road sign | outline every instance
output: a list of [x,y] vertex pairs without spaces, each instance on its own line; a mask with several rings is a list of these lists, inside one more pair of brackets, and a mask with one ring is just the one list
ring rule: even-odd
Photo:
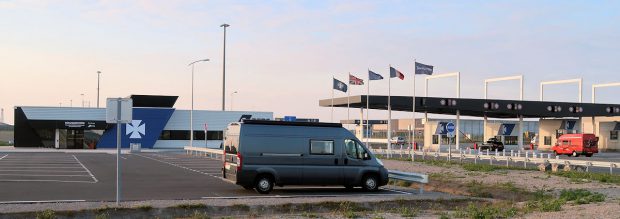
[[133,104],[131,98],[107,98],[106,117],[106,123],[116,123],[119,119],[119,115],[118,105],[120,101],[120,123],[131,123],[132,119],[132,108]]
[[132,123],[132,111],[133,103],[131,98],[107,98],[106,115],[106,123],[116,123],[117,139],[116,169],[116,204],[120,206],[121,194],[121,178],[120,180],[121,175],[120,170],[121,163],[120,159],[121,149],[121,127],[122,123]]
[[454,124],[455,123],[449,122],[446,124],[446,128],[447,136],[450,137],[454,137],[455,135],[455,130],[456,128]]

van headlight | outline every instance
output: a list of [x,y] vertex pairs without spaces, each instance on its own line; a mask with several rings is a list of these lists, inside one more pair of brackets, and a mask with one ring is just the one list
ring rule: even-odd
[[378,158],[375,158],[378,163],[382,166],[384,166],[383,162]]

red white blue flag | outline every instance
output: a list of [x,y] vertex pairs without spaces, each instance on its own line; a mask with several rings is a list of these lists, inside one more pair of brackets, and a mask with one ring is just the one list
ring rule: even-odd
[[404,80],[404,74],[401,72],[392,67],[390,67],[390,77],[392,78],[397,77],[402,80]]
[[349,75],[349,84],[352,85],[364,85],[364,81],[361,79],[354,76],[350,74]]

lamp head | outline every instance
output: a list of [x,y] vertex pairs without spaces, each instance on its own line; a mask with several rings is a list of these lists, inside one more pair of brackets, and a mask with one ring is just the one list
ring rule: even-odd
[[225,28],[230,26],[230,25],[225,23],[219,26],[221,27],[225,27]]

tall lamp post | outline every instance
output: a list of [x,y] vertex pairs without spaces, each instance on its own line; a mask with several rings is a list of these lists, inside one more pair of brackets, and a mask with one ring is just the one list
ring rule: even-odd
[[225,93],[226,89],[225,88],[226,84],[225,79],[226,79],[225,75],[226,65],[226,29],[231,25],[227,24],[223,24],[219,26],[222,27],[223,27],[224,32],[223,47],[223,75],[222,98],[222,111],[225,111]]
[[98,77],[97,84],[97,101],[96,105],[98,109],[99,107],[99,102],[100,86],[100,77],[101,71],[97,71],[97,79]]
[[208,59],[202,59],[190,63],[188,66],[191,66],[191,102],[190,121],[190,147],[193,147],[193,134],[194,136],[193,129],[193,121],[194,101],[194,64],[200,62],[205,62],[210,60]]
[[230,97],[231,95],[230,103],[231,101],[230,107],[230,111],[233,111],[233,106],[234,100],[233,102],[234,98],[233,100],[233,95],[239,93],[236,91],[232,92],[231,91]]
[[85,107],[84,98],[84,94],[83,93],[79,95],[81,95],[81,101],[82,107]]

